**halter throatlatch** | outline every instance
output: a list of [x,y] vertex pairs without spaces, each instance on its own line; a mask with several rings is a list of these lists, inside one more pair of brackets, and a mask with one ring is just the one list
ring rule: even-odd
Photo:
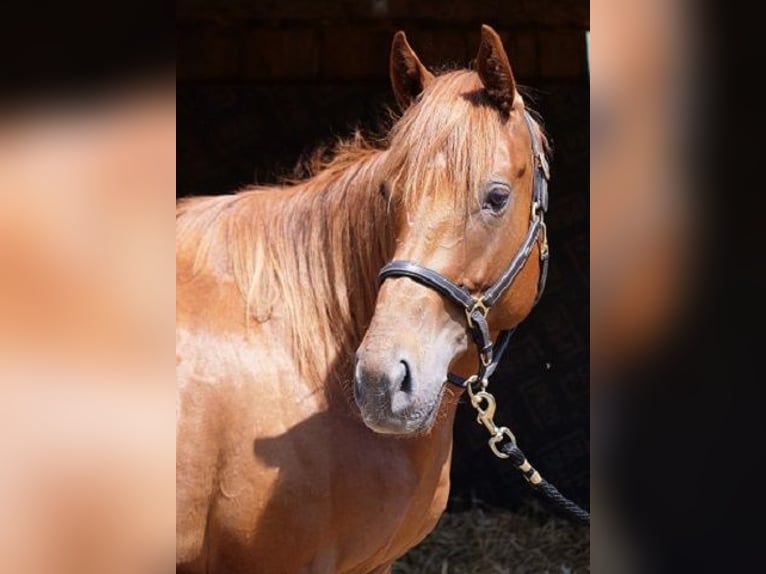
[[437,291],[446,298],[464,310],[468,330],[479,354],[479,368],[476,374],[466,379],[453,373],[448,373],[447,379],[451,383],[467,389],[472,406],[477,412],[477,422],[485,427],[490,435],[489,446],[497,457],[510,460],[522,473],[529,484],[562,511],[578,522],[589,524],[589,513],[564,497],[533,468],[517,445],[515,436],[507,426],[498,427],[494,421],[496,406],[495,397],[487,391],[489,377],[494,373],[515,329],[501,331],[496,341],[492,342],[487,316],[493,306],[513,283],[529,258],[535,244],[539,241],[540,272],[535,305],[539,301],[544,289],[547,277],[549,252],[544,216],[548,208],[548,194],[549,166],[534,128],[534,123],[529,113],[525,111],[524,118],[529,131],[534,162],[533,189],[528,232],[518,251],[502,275],[483,293],[473,294],[438,272],[411,261],[393,261],[384,266],[378,274],[381,282],[390,277],[407,277]]

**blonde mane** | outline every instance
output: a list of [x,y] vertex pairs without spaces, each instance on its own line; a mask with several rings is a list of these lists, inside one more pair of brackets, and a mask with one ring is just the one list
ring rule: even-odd
[[395,209],[407,211],[427,196],[452,201],[455,208],[467,215],[475,205],[484,179],[490,171],[502,128],[499,115],[487,100],[477,73],[463,70],[439,75],[417,102],[400,117],[386,139],[375,145],[358,136],[339,145],[330,161],[314,167],[317,172],[306,179],[275,187],[250,187],[234,195],[183,200],[177,207],[177,247],[195,253],[194,273],[221,273],[234,281],[242,297],[244,326],[278,319],[290,332],[290,349],[304,377],[322,377],[336,361],[349,362],[368,325],[374,309],[380,267],[393,255],[395,229],[392,216]]

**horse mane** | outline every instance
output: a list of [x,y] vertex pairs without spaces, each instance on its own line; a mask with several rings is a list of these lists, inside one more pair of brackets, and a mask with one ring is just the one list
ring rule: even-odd
[[[270,187],[250,186],[233,195],[185,199],[177,205],[177,249],[194,254],[193,273],[214,273],[234,283],[243,299],[243,327],[276,319],[288,329],[292,353],[304,377],[323,377],[337,360],[349,363],[371,320],[377,293],[379,268],[393,255],[392,205],[401,205],[404,213],[424,198],[450,194],[450,202],[467,216],[476,203],[484,179],[491,168],[502,124],[485,95],[477,73],[464,70],[440,74],[419,100],[398,119],[385,139],[365,138],[357,131],[352,138],[338,142],[328,159],[321,151],[308,162],[309,176]],[[386,199],[385,188],[397,190]]]
[[334,157],[315,174],[304,180],[273,187],[250,186],[233,195],[193,198],[180,202],[177,207],[177,250],[193,254],[192,274],[214,273],[220,278],[235,284],[243,302],[243,324],[246,329],[273,319],[288,327],[293,354],[303,375],[312,377],[321,376],[336,357],[339,349],[348,350],[349,341],[361,340],[373,308],[377,289],[377,273],[388,249],[387,205],[380,194],[375,174],[379,150],[365,140],[357,139],[340,143]]

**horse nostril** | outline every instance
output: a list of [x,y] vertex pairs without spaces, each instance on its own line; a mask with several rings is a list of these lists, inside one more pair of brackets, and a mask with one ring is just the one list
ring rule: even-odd
[[410,394],[412,391],[412,382],[410,368],[406,360],[401,360],[400,362],[404,370],[404,374],[400,382],[399,389],[405,393]]

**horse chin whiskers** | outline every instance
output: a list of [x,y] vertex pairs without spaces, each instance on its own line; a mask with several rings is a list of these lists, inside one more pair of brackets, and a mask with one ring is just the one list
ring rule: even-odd
[[373,405],[367,404],[362,413],[362,420],[367,427],[380,434],[384,434],[403,438],[415,436],[429,435],[441,415],[441,407],[442,399],[446,391],[446,387],[442,385],[437,395],[431,400],[425,401],[415,401],[396,414],[391,413],[390,402],[376,400]]

